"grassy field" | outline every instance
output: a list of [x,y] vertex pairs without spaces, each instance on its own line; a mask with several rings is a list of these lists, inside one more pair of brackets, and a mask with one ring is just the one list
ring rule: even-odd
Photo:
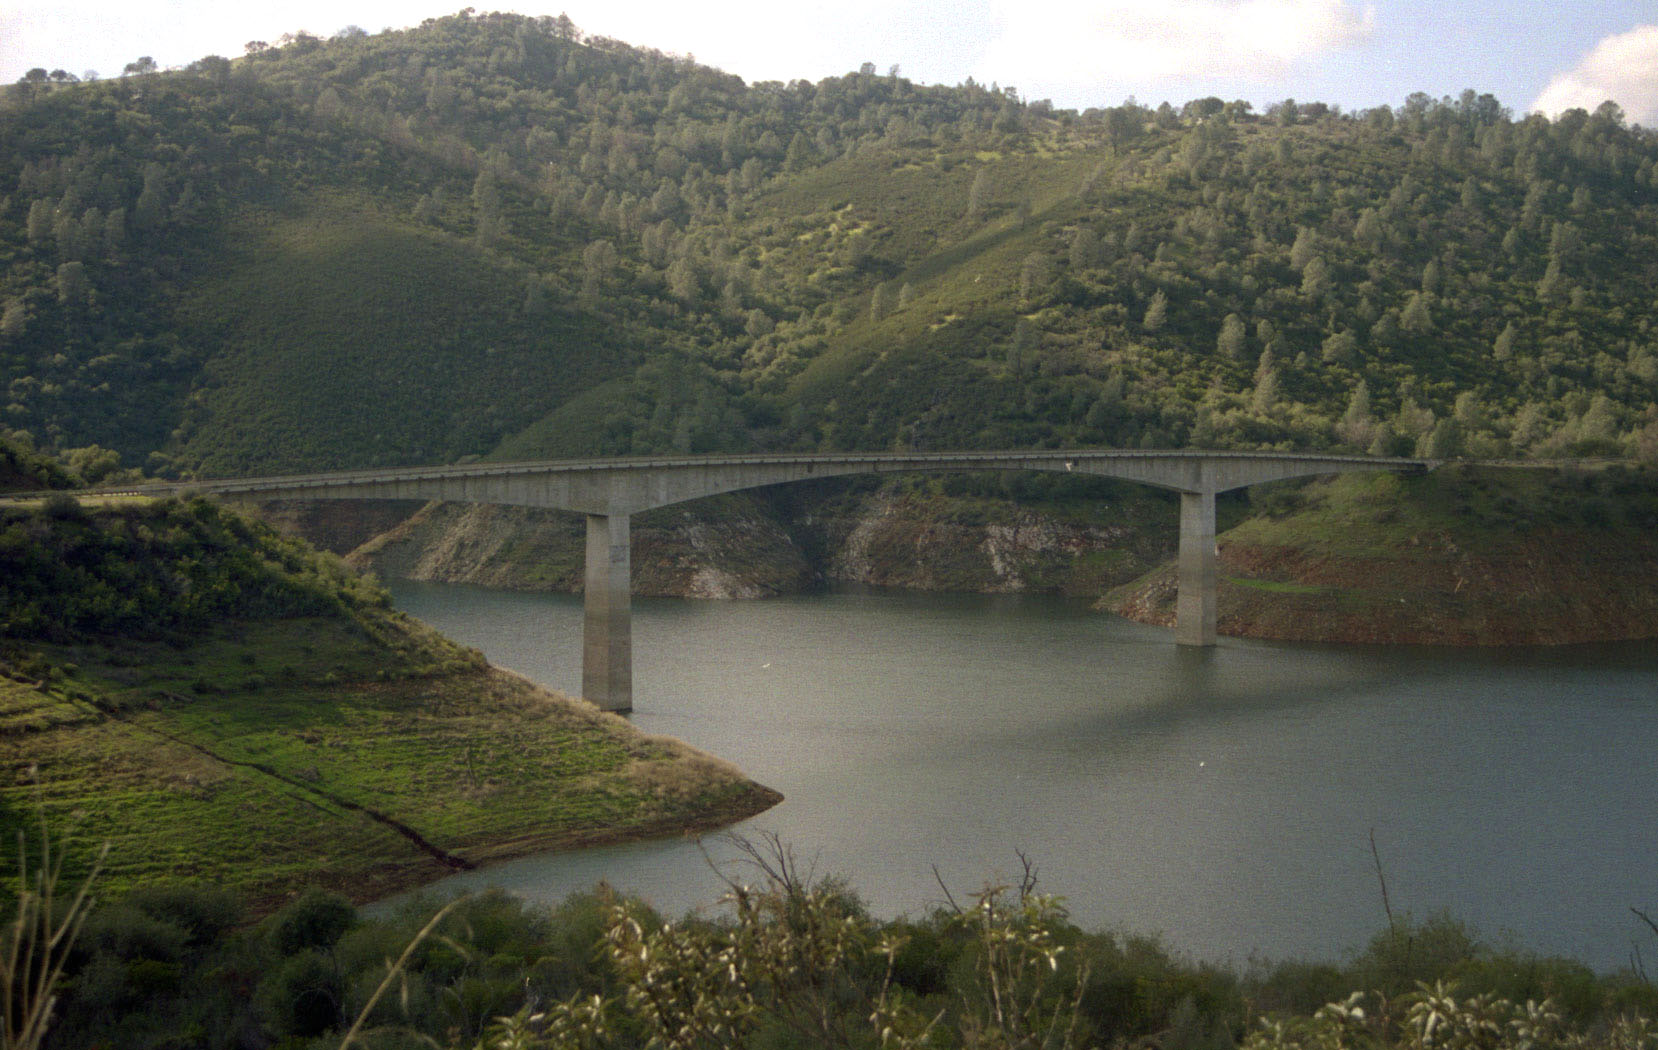
[[[0,793],[0,822],[18,826],[39,810],[53,827],[74,827],[77,838],[111,842],[108,893],[167,879],[196,878],[273,902],[300,885],[322,884],[364,899],[503,856],[714,824],[764,807],[776,799],[732,768],[673,741],[644,737],[621,720],[487,666],[476,655],[457,651],[434,672],[410,673],[407,655],[325,620],[304,619],[226,626],[183,648],[164,643],[42,647],[13,664],[0,685],[0,746],[14,775]],[[411,621],[405,647],[428,652],[437,642]],[[45,682],[29,674],[50,663]]]
[[329,885],[361,900],[490,860],[526,852],[714,826],[765,809],[778,798],[730,766],[670,740],[645,737],[624,720],[486,665],[484,658],[390,608],[383,592],[323,556],[209,505],[165,503],[146,507],[14,509],[0,530],[0,735],[0,833],[8,837],[39,822],[92,843],[110,842],[107,893],[180,878],[201,879],[271,905],[302,885]]

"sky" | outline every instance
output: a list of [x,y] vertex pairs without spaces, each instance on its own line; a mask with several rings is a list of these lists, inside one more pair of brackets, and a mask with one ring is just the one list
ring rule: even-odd
[[[833,0],[717,0],[697,4],[679,0],[512,0],[478,9],[568,15],[583,31],[694,58],[749,80],[820,80],[871,63],[919,82],[957,84],[969,77],[1065,108],[1116,105],[1131,96],[1147,104],[1212,96],[1249,100],[1259,108],[1284,99],[1326,102],[1349,110],[1399,104],[1412,92],[1455,96],[1466,88],[1494,95],[1518,114],[1618,102],[1630,122],[1658,128],[1658,0]],[[401,28],[458,10],[438,0],[304,0],[248,5],[218,0],[0,0],[0,84],[15,81],[32,67],[114,76],[142,55],[164,67],[181,66],[207,54],[239,57],[250,39],[270,41],[299,29],[326,37],[349,25],[366,29]]]

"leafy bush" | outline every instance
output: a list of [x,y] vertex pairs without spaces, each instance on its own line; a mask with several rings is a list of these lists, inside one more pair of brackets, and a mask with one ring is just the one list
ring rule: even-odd
[[356,921],[356,910],[349,900],[338,894],[310,888],[267,920],[268,934],[273,949],[281,956],[290,956],[309,950],[325,951],[333,948]]
[[54,496],[40,512],[0,511],[0,636],[66,641],[112,634],[144,638],[175,631],[192,631],[229,618],[344,616],[355,610],[386,607],[384,592],[351,573],[338,562],[201,500],[89,510],[69,496]]
[[263,1015],[274,1033],[280,1036],[310,1037],[320,1035],[337,1027],[343,1019],[344,983],[334,961],[321,951],[306,951],[283,960],[276,970],[259,985],[257,997]]

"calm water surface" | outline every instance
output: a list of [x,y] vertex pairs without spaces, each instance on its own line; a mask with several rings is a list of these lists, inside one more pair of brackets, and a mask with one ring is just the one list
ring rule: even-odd
[[[1044,889],[1064,895],[1082,926],[1160,934],[1168,945],[1204,959],[1242,963],[1250,956],[1340,958],[1386,924],[1369,840],[1373,830],[1394,909],[1423,917],[1444,909],[1495,941],[1578,957],[1603,970],[1625,964],[1636,945],[1650,958],[1658,946],[1629,909],[1658,906],[1658,644],[1494,651],[1298,645],[1229,640],[1206,652],[1175,647],[1170,634],[1053,599],[888,593],[829,593],[759,602],[635,600],[635,724],[715,752],[786,795],[786,802],[737,829],[778,833],[821,873],[844,874],[879,914],[923,914],[943,899],[934,872],[959,894],[1018,871],[1021,851],[1037,864]],[[505,665],[557,689],[580,692],[580,598],[399,582],[396,604]],[[695,843],[679,840],[528,858],[452,879],[444,887],[495,885],[547,902],[605,879],[675,915],[717,900],[720,885]]]

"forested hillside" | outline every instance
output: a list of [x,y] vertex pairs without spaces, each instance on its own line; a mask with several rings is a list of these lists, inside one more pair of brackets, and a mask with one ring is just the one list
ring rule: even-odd
[[103,466],[204,474],[598,452],[1041,445],[1319,447],[1474,456],[1657,455],[1658,135],[1626,125],[1616,107],[1517,120],[1494,99],[1473,93],[1356,113],[1287,102],[1262,113],[1218,99],[1066,112],[991,86],[924,87],[865,69],[818,83],[745,83],[692,61],[583,35],[566,20],[463,12],[407,31],[296,38],[174,70],[86,84],[39,76],[7,89],[0,115],[0,368],[4,428]]

